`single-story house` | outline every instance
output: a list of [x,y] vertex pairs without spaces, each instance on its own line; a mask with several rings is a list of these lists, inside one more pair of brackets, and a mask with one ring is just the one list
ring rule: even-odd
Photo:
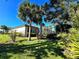
[[2,31],[4,30],[0,29],[0,34],[4,32]]
[[[23,26],[18,26],[10,30],[9,32],[16,31],[17,33],[21,33],[23,35],[21,36],[26,36],[27,38],[29,31],[29,25],[21,25]],[[39,28],[34,26],[31,26],[31,34],[35,34],[36,35],[39,30]]]

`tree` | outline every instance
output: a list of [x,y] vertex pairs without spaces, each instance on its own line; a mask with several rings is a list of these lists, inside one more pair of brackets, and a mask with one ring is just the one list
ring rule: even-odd
[[18,15],[20,19],[26,23],[26,21],[29,25],[29,40],[31,40],[31,26],[32,20],[31,20],[33,16],[32,13],[32,6],[28,1],[27,3],[23,3],[20,5]]
[[[75,2],[73,1],[72,1],[69,7],[69,10],[66,16],[66,14],[63,15],[63,20],[70,21],[73,23],[73,28],[69,29],[69,33],[59,33],[61,34],[60,38],[61,36],[61,40],[60,41],[62,42],[58,42],[62,44],[60,44],[61,46],[64,50],[63,54],[66,55],[67,59],[78,59],[79,57],[79,49],[78,51],[79,47],[78,45],[79,43],[78,39],[79,37],[78,29],[79,27],[78,23],[79,25],[79,20],[77,19],[79,19],[78,15],[77,11],[78,13],[78,5],[76,4],[72,4]],[[67,12],[65,11],[64,11],[65,13]],[[69,21],[69,23],[70,23],[70,22]]]
[[[42,12],[44,11],[41,6],[39,6],[35,4],[30,4],[30,2],[28,3],[24,2],[26,3],[21,4],[19,9],[19,13],[18,13],[20,18],[25,22],[28,22],[29,24],[29,40],[30,38],[30,33],[31,27],[30,27],[32,22],[36,24],[40,25],[40,34],[42,37],[41,33],[42,35],[42,17],[44,13]],[[30,20],[27,19],[28,17],[29,19]]]
[[35,13],[35,15],[32,20],[34,23],[40,26],[40,38],[42,38],[42,26],[44,25],[42,17],[43,17],[44,13],[43,7],[41,6],[36,5],[36,7],[35,5],[36,11],[34,11]]
[[[40,34],[42,34],[42,30],[41,29],[42,29],[42,21],[43,21],[43,19],[42,18],[43,16],[46,16],[44,20],[45,22],[50,22],[51,23],[50,21],[52,21],[55,18],[63,19],[63,20],[59,20],[62,21],[63,23],[68,23],[69,20],[70,18],[70,15],[69,12],[70,10],[68,8],[70,8],[70,6],[69,6],[69,1],[67,0],[66,2],[65,0],[49,0],[51,2],[48,4],[48,3],[46,3],[44,5],[39,6],[35,4],[30,4],[30,2],[27,3],[26,2],[20,5],[19,12],[18,14],[19,14],[19,17],[25,22],[27,21],[29,23],[29,39],[30,39],[30,27],[32,22],[40,25],[40,29],[41,31],[40,31]],[[55,11],[51,11],[53,7],[55,9]],[[61,29],[62,26],[61,26],[61,22],[59,23]],[[76,8],[74,9],[76,13]],[[28,17],[30,20],[27,20]],[[58,22],[55,22],[55,23],[58,23]],[[65,4],[65,3],[67,3]],[[66,5],[66,4],[68,4]],[[67,8],[67,7],[69,7]],[[66,26],[67,26],[67,25]],[[41,36],[42,36],[42,35]]]
[[77,1],[77,4],[72,4],[71,7],[71,13],[70,11],[71,15],[71,19],[73,22],[73,27],[77,29],[79,29],[79,24],[78,26],[79,22],[79,19],[78,21],[79,17],[79,13],[78,15],[79,10],[77,9],[79,9],[79,5]]
[[79,43],[79,39],[78,41],[79,36],[78,31],[74,28],[72,28],[68,31],[71,33],[66,34],[68,33],[61,33],[59,34],[61,38],[61,39],[58,43],[61,47],[62,48],[64,49],[63,53],[67,58],[68,59],[78,59],[79,57],[79,45],[78,47]]
[[9,33],[7,32],[11,29],[5,25],[1,25],[1,29],[3,30],[3,33]]
[[[20,13],[18,13],[20,18],[25,22],[28,22],[29,24],[29,41],[31,39],[30,36],[31,24],[32,22],[36,24],[39,24],[41,29],[42,19],[42,13],[43,15],[41,7],[37,5],[33,4],[30,4],[30,2],[28,3],[22,3],[24,4],[20,5],[19,12]],[[29,19],[30,20],[27,19],[28,17]]]

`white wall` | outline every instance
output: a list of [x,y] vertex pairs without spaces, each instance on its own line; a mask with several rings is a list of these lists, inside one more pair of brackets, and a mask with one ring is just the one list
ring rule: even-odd
[[13,29],[9,32],[14,31],[21,33],[23,35],[25,35],[25,27],[20,27],[18,28]]
[[3,31],[1,28],[0,31]]

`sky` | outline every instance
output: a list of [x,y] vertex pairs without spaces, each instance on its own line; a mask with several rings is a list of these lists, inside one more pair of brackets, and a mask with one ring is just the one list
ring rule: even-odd
[[[24,24],[24,22],[19,19],[18,14],[18,8],[21,3],[23,0],[0,0],[0,25],[6,25],[10,27],[14,27],[19,26]],[[31,3],[35,3],[39,5],[46,3],[44,2],[49,2],[49,0],[30,0]],[[34,25],[36,24],[31,24]],[[54,9],[53,8],[53,10],[54,10]]]
[[[0,0],[0,25],[6,25],[10,27],[14,27],[19,26],[24,24],[24,22],[20,20],[17,16],[18,16],[18,12],[17,14],[18,10],[18,8],[20,4],[23,0]],[[40,5],[48,1],[49,0],[30,0],[31,3],[35,3],[39,5]]]

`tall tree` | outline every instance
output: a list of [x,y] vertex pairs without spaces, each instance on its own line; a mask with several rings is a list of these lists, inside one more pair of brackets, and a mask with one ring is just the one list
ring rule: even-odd
[[[39,6],[35,4],[30,4],[30,1],[29,3],[25,2],[26,3],[21,4],[19,9],[19,13],[18,13],[20,18],[25,22],[28,22],[29,24],[29,40],[30,38],[30,33],[31,27],[30,27],[32,22],[36,24],[40,25],[40,34],[43,34],[42,33],[42,24],[43,26],[42,21],[42,17],[44,13],[44,11],[41,6]],[[27,19],[28,17],[29,19],[30,20]],[[41,36],[42,36],[43,35],[41,35]]]
[[22,18],[20,19],[26,23],[26,21],[29,25],[29,40],[31,40],[31,26],[32,20],[31,20],[33,15],[32,14],[32,5],[31,5],[29,1],[28,3],[29,0],[25,3],[24,1],[21,5],[20,5],[18,14],[19,18]]
[[35,8],[36,8],[35,15],[32,20],[34,23],[40,26],[40,38],[42,38],[42,27],[44,23],[43,24],[43,19],[42,18],[44,14],[44,10],[43,10],[42,6],[40,6],[36,5]]

